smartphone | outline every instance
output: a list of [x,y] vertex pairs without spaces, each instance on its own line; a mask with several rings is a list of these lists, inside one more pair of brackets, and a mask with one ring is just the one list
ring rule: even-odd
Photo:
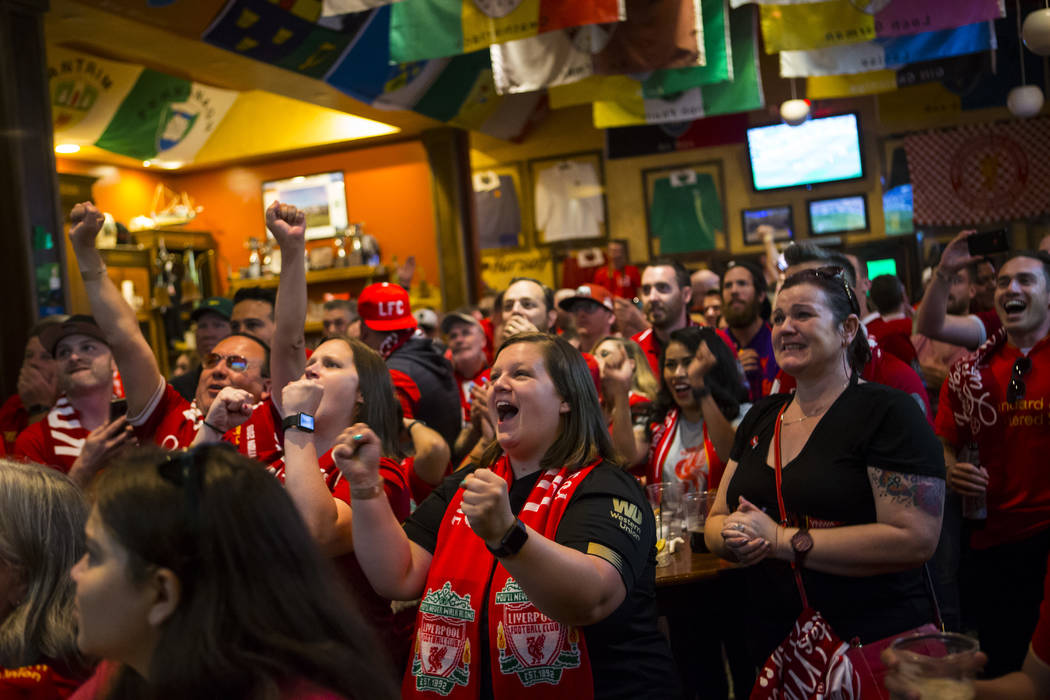
[[1005,228],[976,233],[970,236],[966,239],[970,255],[975,256],[986,255],[1008,251],[1009,249],[1007,230]]
[[114,420],[122,416],[126,415],[128,409],[127,400],[125,399],[112,399],[110,406],[110,421]]

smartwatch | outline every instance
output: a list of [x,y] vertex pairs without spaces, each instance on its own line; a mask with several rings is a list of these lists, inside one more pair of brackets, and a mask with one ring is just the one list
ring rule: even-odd
[[515,519],[514,523],[501,540],[499,546],[494,548],[487,545],[486,546],[493,555],[498,558],[502,558],[512,556],[518,553],[528,539],[528,534],[524,523],[519,519]]
[[807,525],[802,525],[798,530],[791,538],[790,542],[795,558],[795,563],[797,567],[801,567],[806,556],[811,550],[813,545],[813,541]]
[[314,432],[314,416],[300,412],[283,419],[282,426],[283,430],[296,429],[305,432],[310,433]]

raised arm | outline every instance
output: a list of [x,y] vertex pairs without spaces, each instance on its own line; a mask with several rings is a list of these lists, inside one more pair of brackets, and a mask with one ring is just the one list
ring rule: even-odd
[[141,332],[135,312],[126,302],[106,272],[106,267],[94,243],[104,221],[102,213],[90,202],[76,204],[71,214],[72,224],[69,235],[94,318],[105,334],[124,384],[130,417],[139,416],[156,395],[163,378],[152,350]]
[[270,369],[272,384],[271,395],[279,410],[283,387],[302,376],[306,360],[305,349],[305,323],[307,308],[307,294],[305,272],[305,214],[295,207],[275,201],[266,211],[267,226],[279,245],[281,253],[281,269],[275,309],[275,327],[271,349],[271,365]]
[[417,476],[426,483],[432,486],[439,485],[447,473],[450,460],[450,450],[448,445],[439,433],[417,419],[403,419],[403,424],[412,442],[414,453],[413,468]]
[[966,239],[976,231],[970,230],[963,230],[944,249],[940,262],[925,292],[914,319],[914,331],[930,338],[952,344],[963,346],[971,350],[976,349],[983,341],[983,327],[970,316],[957,316],[947,314],[947,307],[951,277],[959,272],[965,266],[979,258],[969,255]]
[[614,446],[624,459],[626,467],[630,468],[644,461],[648,452],[648,444],[644,430],[636,430],[632,420],[629,397],[635,364],[626,354],[622,348],[618,348],[615,355],[611,354],[600,363],[600,371],[603,399],[611,410],[611,420],[610,431]]

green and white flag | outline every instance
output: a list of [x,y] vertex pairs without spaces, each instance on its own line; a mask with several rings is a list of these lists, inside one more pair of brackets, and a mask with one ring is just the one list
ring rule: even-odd
[[48,48],[47,55],[51,100],[53,128],[56,143],[71,143],[79,145],[92,145],[99,138],[138,79],[144,69],[139,66],[101,59],[64,48],[52,46]]

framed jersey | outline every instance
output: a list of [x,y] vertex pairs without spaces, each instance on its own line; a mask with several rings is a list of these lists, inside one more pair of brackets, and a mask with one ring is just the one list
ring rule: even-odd
[[603,161],[601,152],[587,152],[529,161],[530,182],[532,186],[537,244],[554,244],[566,241],[597,241],[607,237],[607,223]]
[[724,200],[725,196],[722,165],[719,160],[698,163],[648,169],[642,171],[649,238],[649,252],[651,257],[704,252],[720,249],[728,249]]

